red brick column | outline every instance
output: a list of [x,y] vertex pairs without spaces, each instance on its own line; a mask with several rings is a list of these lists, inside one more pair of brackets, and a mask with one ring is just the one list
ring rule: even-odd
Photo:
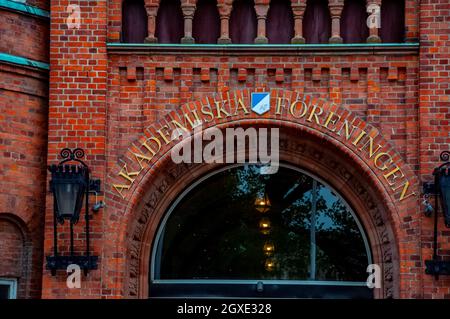
[[[48,164],[56,163],[60,160],[59,151],[65,147],[73,148],[78,147],[83,148],[86,153],[85,159],[91,170],[91,177],[101,179],[103,189],[105,178],[105,138],[106,116],[107,64],[106,44],[107,28],[107,0],[83,1],[54,0],[51,7],[50,94],[48,140]],[[66,285],[66,270],[59,271],[53,278],[48,270],[44,270],[42,298],[88,298],[109,292],[101,292],[102,242],[103,231],[102,212],[94,215],[91,221],[91,254],[100,256],[99,270],[91,271],[87,277],[82,277],[81,289],[68,289]],[[45,232],[44,255],[51,255],[53,246],[53,205],[52,196],[47,194],[45,218]],[[75,239],[75,253],[85,254],[84,229],[84,219],[74,226]],[[66,21],[68,16],[67,9],[68,4],[80,6],[80,21],[79,28],[68,28]],[[69,249],[68,222],[58,228],[60,232],[58,246],[60,253],[67,253]]]

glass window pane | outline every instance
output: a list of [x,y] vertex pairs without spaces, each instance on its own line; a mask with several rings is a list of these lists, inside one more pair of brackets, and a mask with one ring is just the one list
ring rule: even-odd
[[[201,279],[228,280],[232,279],[253,280],[308,280],[365,281],[364,275],[368,262],[368,257],[363,236],[357,223],[346,203],[329,188],[305,173],[286,167],[281,167],[275,175],[259,175],[259,167],[252,164],[225,170],[209,177],[192,187],[173,209],[159,237],[155,276],[156,279]],[[310,227],[313,219],[315,227]]]
[[10,289],[10,285],[4,285],[0,284],[0,300],[9,299]]
[[367,277],[366,269],[367,265],[367,256],[363,237],[354,218],[345,203],[327,187],[319,183],[318,187],[316,223],[316,243],[317,247],[316,252],[316,279],[323,280],[365,281]]

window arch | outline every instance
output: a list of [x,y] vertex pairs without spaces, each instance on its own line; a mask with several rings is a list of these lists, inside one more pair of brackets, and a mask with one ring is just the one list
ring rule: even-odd
[[344,6],[342,14],[340,30],[344,43],[361,43],[366,42],[367,38],[369,35],[369,30],[367,24],[366,0],[346,0]]
[[304,36],[307,43],[328,43],[331,33],[331,21],[329,9],[327,0],[308,0],[306,8],[304,15],[303,24]]
[[383,0],[381,7],[381,23],[380,36],[383,42],[388,42],[395,43],[404,42],[405,22],[405,0]]
[[248,44],[253,43],[256,37],[257,25],[257,19],[253,0],[234,0],[232,10],[230,18],[230,36],[233,44]]
[[156,21],[156,28],[155,32],[159,43],[180,43],[182,38],[184,34],[184,23],[180,0],[161,0],[158,10]]
[[372,263],[369,245],[362,226],[348,204],[328,185],[313,175],[292,166],[283,164],[275,175],[260,175],[260,168],[255,165],[232,166],[209,174],[187,188],[172,205],[162,222],[156,238],[151,263],[150,287],[152,296],[222,296],[243,297],[258,296],[254,285],[263,285],[264,297],[373,297],[372,292],[366,286],[366,266]]
[[294,35],[294,24],[293,13],[291,8],[291,4],[290,0],[271,0],[270,5],[267,17],[267,36],[270,44],[286,44],[290,43]]
[[193,36],[196,42],[201,44],[204,43],[209,44],[213,43],[217,43],[217,41],[220,36],[220,16],[217,7],[217,0],[198,0],[196,9],[193,21]]
[[122,4],[122,42],[129,43],[143,43],[147,35],[147,14],[145,8],[144,0],[125,0]]

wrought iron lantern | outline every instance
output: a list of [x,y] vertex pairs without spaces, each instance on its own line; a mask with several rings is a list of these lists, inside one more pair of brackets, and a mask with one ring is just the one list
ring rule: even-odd
[[[439,201],[440,201],[444,217],[445,227],[450,228],[450,151],[445,151],[440,154],[440,158],[444,163],[434,169],[433,173],[434,179],[434,183],[426,183],[424,186],[424,193],[427,199],[431,195],[433,195],[435,199],[434,212],[434,235],[433,258],[434,259],[426,261],[426,273],[437,276],[442,275],[450,275],[450,261],[446,261],[442,260],[437,251],[438,237],[438,223]],[[423,203],[424,203],[426,210],[426,214],[429,216],[434,211],[431,205],[426,198]]]
[[[97,269],[98,256],[90,256],[90,236],[89,221],[91,217],[89,213],[89,193],[95,192],[97,194],[100,190],[100,180],[90,180],[90,172],[88,166],[80,159],[84,157],[84,151],[79,148],[73,150],[66,148],[59,153],[63,159],[59,164],[47,167],[51,174],[50,189],[53,195],[54,203],[54,256],[47,256],[47,268],[55,275],[57,269],[66,269],[69,264],[77,264],[87,274],[88,270]],[[84,205],[85,215],[86,255],[74,255],[73,225],[78,223],[80,215]],[[58,224],[63,225],[65,220],[69,220],[70,230],[70,254],[67,256],[61,256],[58,252]],[[97,202],[95,206],[100,205]],[[71,166],[68,162],[72,162]]]

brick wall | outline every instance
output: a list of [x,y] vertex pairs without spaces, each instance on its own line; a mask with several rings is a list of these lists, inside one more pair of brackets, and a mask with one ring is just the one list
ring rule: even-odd
[[16,12],[0,11],[0,34],[2,41],[0,41],[0,52],[16,55],[44,62],[48,62],[48,53],[49,33],[48,20],[24,15],[22,13]]
[[46,0],[27,0],[26,2],[28,5],[40,8],[44,10],[50,10],[50,1]]
[[[106,0],[96,1],[76,1],[60,0],[52,2],[50,39],[51,43],[50,58],[51,69],[50,74],[49,131],[48,138],[48,164],[54,164],[60,160],[59,153],[61,149],[67,147],[71,148],[80,147],[86,150],[87,156],[84,160],[91,168],[93,178],[100,178],[103,182],[106,154],[105,148],[106,102],[107,79],[106,32],[107,23],[106,16]],[[89,276],[89,283],[80,290],[75,289],[68,292],[64,274],[53,277],[46,272],[43,279],[43,297],[98,297],[101,293],[101,271],[94,271]],[[91,223],[92,241],[92,249],[94,254],[102,256],[102,238],[103,234],[102,213],[96,215]],[[52,254],[53,242],[53,231],[52,218],[53,214],[52,197],[47,195],[46,222],[44,251],[48,255]],[[81,20],[80,29],[69,29],[66,22],[68,16],[67,9],[68,4],[80,6]],[[80,253],[84,252],[85,244],[83,232],[84,223],[81,222],[73,228],[76,234],[75,241],[75,252]],[[68,222],[60,228],[61,238],[59,250],[63,254],[68,252],[69,247]]]
[[[45,207],[44,195],[46,173],[45,168],[47,137],[48,77],[45,73],[13,67],[8,65],[0,64],[0,120],[2,124],[0,130],[0,174],[1,178],[0,189],[0,220],[3,226],[0,232],[2,237],[0,246],[9,251],[17,248],[18,254],[25,253],[23,246],[27,245],[27,258],[18,257],[16,261],[22,265],[3,264],[2,271],[7,274],[19,278],[19,297],[40,297],[41,277],[42,272],[44,207]],[[13,215],[18,222],[16,226],[6,225],[5,217]],[[28,234],[29,238],[18,240],[20,232]],[[23,269],[27,271],[16,274]]]
[[[450,68],[450,42],[449,38],[450,30],[450,3],[444,0],[434,1],[421,1],[420,12],[420,38],[421,44],[420,59],[420,109],[419,113],[420,139],[420,176],[425,181],[430,181],[434,167],[438,165],[439,156],[440,152],[450,150],[450,88],[449,84]],[[444,276],[437,280],[431,276],[424,276],[424,298],[450,298],[450,278]],[[424,218],[421,243],[423,259],[431,259],[433,235],[432,227],[433,219]],[[443,215],[439,212],[439,243],[438,254],[447,260],[450,260],[450,231],[444,227]]]
[[130,143],[138,137],[146,127],[180,105],[226,90],[230,91],[247,88],[253,89],[260,88],[267,90],[276,88],[293,90],[335,102],[343,105],[364,120],[380,129],[383,136],[393,143],[405,161],[417,167],[417,108],[418,74],[417,53],[411,52],[386,54],[368,57],[364,54],[345,52],[327,57],[312,57],[307,54],[287,57],[278,56],[275,50],[264,56],[256,57],[250,53],[233,56],[214,56],[215,52],[200,52],[195,56],[183,55],[183,51],[174,51],[165,54],[150,53],[151,57],[145,54],[112,54],[109,65],[110,86],[108,92],[110,104],[109,120],[114,122],[110,129],[115,134],[108,140],[115,145],[111,152],[110,156],[120,155]]
[[18,279],[18,291],[17,296],[22,299],[25,295],[26,279],[23,278],[24,272],[26,275],[26,268],[23,272],[23,267],[26,266],[26,260],[24,260],[25,247],[24,239],[20,229],[15,225],[9,221],[0,219],[0,254],[2,257],[2,262],[0,265],[0,277],[9,278],[14,278]]
[[[56,163],[60,149],[64,147],[81,147],[87,150],[87,162],[93,170],[94,176],[101,179],[107,192],[112,190],[106,175],[117,175],[118,163],[125,159],[127,148],[142,135],[148,126],[161,120],[163,116],[189,102],[200,100],[212,94],[239,89],[260,89],[281,88],[325,98],[350,110],[378,129],[416,174],[425,181],[430,177],[440,150],[448,149],[448,85],[445,80],[448,76],[448,31],[444,32],[448,15],[448,5],[426,1],[421,4],[420,23],[421,50],[370,50],[360,53],[350,50],[338,53],[332,50],[320,53],[295,51],[287,54],[250,52],[234,53],[223,50],[188,53],[182,50],[153,51],[111,50],[107,56],[106,41],[107,30],[110,40],[118,41],[120,32],[120,4],[117,0],[110,4],[108,22],[106,17],[107,1],[88,2],[75,1],[81,6],[81,30],[68,30],[65,24],[67,0],[52,2],[51,49],[51,88],[50,93],[48,163]],[[84,277],[81,290],[68,290],[65,286],[65,271],[53,277],[45,270],[43,281],[43,298],[112,298],[126,295],[125,278],[128,226],[120,223],[124,211],[142,196],[141,189],[126,203],[110,193],[106,195],[107,207],[93,217],[92,227],[94,255],[100,255],[100,268]],[[401,298],[426,298],[449,297],[449,281],[443,278],[438,281],[424,274],[424,260],[429,258],[431,251],[432,221],[424,217],[418,201],[402,211],[400,222],[392,225],[398,237]],[[407,41],[414,41],[418,35],[417,1],[406,1]],[[52,254],[52,197],[47,196],[45,243],[45,254]],[[77,253],[84,249],[82,224],[75,227]],[[62,229],[60,251],[68,251],[68,229],[65,225]],[[442,253],[448,255],[448,231],[441,229]],[[161,174],[156,168],[151,174]]]
[[[3,259],[0,263],[0,277],[16,278],[18,282],[17,297],[22,298],[41,298],[45,200],[48,117],[48,70],[0,60],[0,255]],[[0,8],[0,53],[6,53],[21,58],[26,58],[48,63],[49,37],[49,26],[48,19],[19,12],[14,12]],[[50,2],[46,0],[30,1],[28,4],[47,10]]]

